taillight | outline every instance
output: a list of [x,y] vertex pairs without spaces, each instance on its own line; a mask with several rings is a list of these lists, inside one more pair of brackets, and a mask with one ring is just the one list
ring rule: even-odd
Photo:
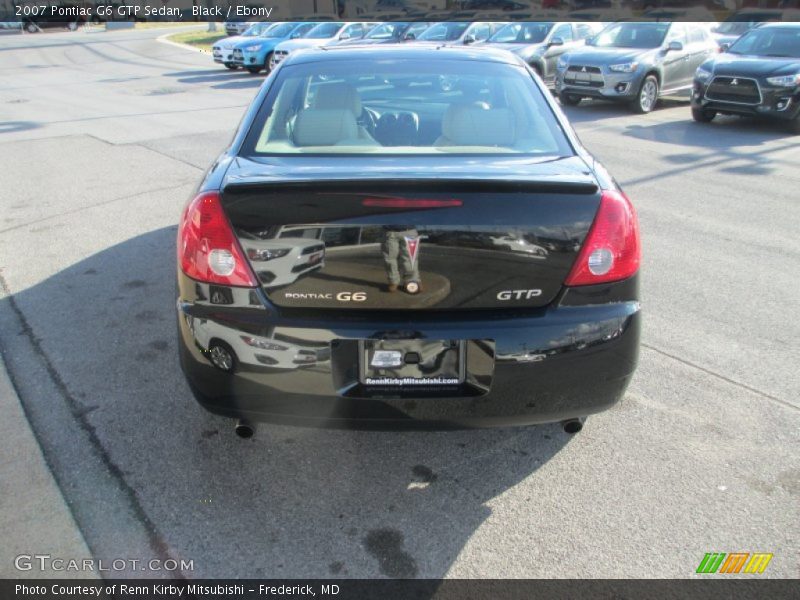
[[564,284],[568,286],[592,285],[622,280],[630,277],[638,271],[640,260],[640,243],[638,223],[635,211],[629,200],[622,192],[614,190],[605,190],[602,195],[599,209],[574,265]]
[[206,192],[200,194],[189,203],[184,212],[178,229],[178,262],[182,271],[191,278],[203,282],[230,286],[255,287],[257,283],[223,210],[218,192]]

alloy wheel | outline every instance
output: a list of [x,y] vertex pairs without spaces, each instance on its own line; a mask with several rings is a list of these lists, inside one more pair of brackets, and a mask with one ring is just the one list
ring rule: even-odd
[[639,101],[642,112],[648,112],[652,111],[656,101],[658,92],[657,85],[654,79],[648,78],[642,86],[640,93]]

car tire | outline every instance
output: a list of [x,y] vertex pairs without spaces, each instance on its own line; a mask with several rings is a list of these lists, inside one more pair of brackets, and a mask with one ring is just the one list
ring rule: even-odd
[[264,70],[268,75],[271,71],[271,62],[273,54],[273,52],[269,52],[265,57],[264,64]]
[[224,65],[227,69],[232,70],[236,70],[239,68],[238,65],[237,65],[230,63],[225,63]]
[[259,73],[262,69],[262,67],[260,66],[247,66],[246,69],[249,73],[255,75]]
[[692,108],[692,116],[695,121],[701,123],[709,123],[717,116],[717,111],[708,109],[700,109]]
[[631,106],[633,111],[640,114],[650,113],[655,107],[657,103],[659,91],[659,86],[658,79],[653,75],[648,75],[642,82],[639,88],[636,98],[632,101]]
[[582,97],[562,91],[559,94],[559,99],[562,104],[568,106],[576,106],[582,101]]
[[792,120],[787,123],[789,132],[796,135],[800,135],[800,114]]

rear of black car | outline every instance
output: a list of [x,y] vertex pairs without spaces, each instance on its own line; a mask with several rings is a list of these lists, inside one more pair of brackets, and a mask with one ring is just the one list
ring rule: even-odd
[[[384,426],[477,426],[537,423],[584,417],[613,405],[623,395],[637,363],[640,322],[638,294],[639,236],[632,204],[576,142],[551,99],[525,66],[500,53],[476,62],[469,51],[451,51],[430,66],[435,51],[406,50],[377,54],[396,71],[452,71],[456,92],[391,85],[383,75],[366,82],[370,66],[357,51],[326,53],[317,65],[311,57],[292,59],[272,77],[273,90],[262,89],[230,152],[217,163],[182,217],[178,241],[178,315],[181,363],[196,397],[207,410],[231,417],[305,424]],[[344,98],[348,111],[358,96],[357,115],[371,112],[357,142],[350,132],[334,144],[331,132],[303,133],[303,122],[332,116],[332,98]],[[522,89],[531,94],[546,124],[540,135],[556,144],[554,154],[539,154],[528,127],[501,134],[505,122],[520,123],[529,114],[512,99]],[[392,146],[379,125],[386,116],[418,122],[415,138]],[[324,77],[311,76],[295,89],[290,78],[303,70],[320,69]],[[285,122],[275,123],[290,102],[298,107]],[[441,125],[426,138],[425,128],[435,122]]]

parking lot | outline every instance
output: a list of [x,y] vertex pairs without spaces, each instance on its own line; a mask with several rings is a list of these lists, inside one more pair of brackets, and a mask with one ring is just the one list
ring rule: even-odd
[[[800,420],[796,358],[800,355],[798,305],[800,142],[779,126],[724,116],[705,126],[692,122],[687,102],[668,98],[650,115],[635,115],[613,105],[589,101],[566,111],[583,142],[615,176],[639,210],[643,240],[644,336],[639,370],[624,400],[610,411],[591,417],[581,433],[571,438],[557,425],[512,429],[436,432],[372,432],[261,426],[252,441],[236,438],[231,421],[209,415],[196,405],[179,371],[175,339],[174,243],[179,212],[205,170],[228,141],[263,77],[227,71],[206,55],[157,42],[164,29],[0,36],[0,348],[24,409],[67,503],[95,558],[170,558],[194,561],[186,577],[691,577],[706,552],[769,552],[775,555],[763,577],[800,577]],[[129,576],[167,576],[162,572],[130,572]]]

